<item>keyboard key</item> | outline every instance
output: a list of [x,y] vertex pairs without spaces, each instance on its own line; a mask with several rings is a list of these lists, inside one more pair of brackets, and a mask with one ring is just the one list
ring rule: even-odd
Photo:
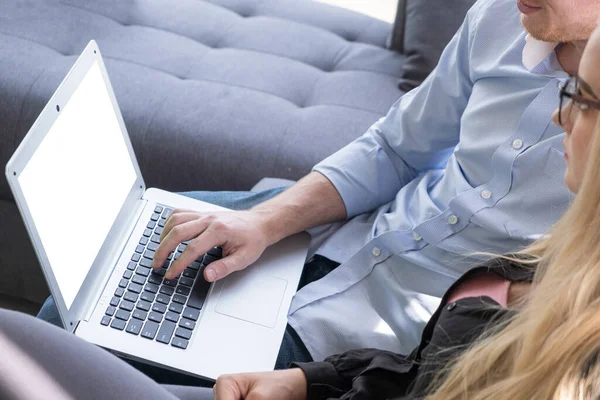
[[156,251],[159,245],[156,243],[152,242],[148,244],[147,249],[154,252]]
[[177,323],[179,319],[179,315],[176,313],[169,311],[168,311],[165,316],[165,319],[171,321],[175,323]]
[[131,281],[137,284],[144,285],[145,281],[146,283],[146,279],[144,276],[136,274]]
[[151,268],[152,264],[152,260],[146,258],[142,258],[140,262],[140,266],[147,268]]
[[106,315],[102,317],[101,322],[102,325],[107,326],[110,322],[111,319],[110,316]]
[[140,254],[136,253],[134,253],[131,258],[131,261],[137,262],[139,261],[141,257]]
[[155,253],[154,251],[146,250],[143,255],[143,257],[148,259],[153,260],[154,258]]
[[169,311],[176,312],[174,313],[180,314],[183,310],[183,306],[180,304],[175,303],[171,303],[169,306]]
[[201,267],[201,263],[197,261],[196,261],[187,267],[190,269],[197,271]]
[[177,251],[183,253],[184,250],[186,249],[187,245],[182,243],[183,244],[181,244],[177,247]]
[[154,270],[154,272],[155,274],[160,276],[163,277],[166,273],[166,269],[162,268],[160,269]]
[[183,273],[183,277],[189,278],[191,279],[195,279],[197,275],[197,271],[194,270],[190,268],[186,268]]
[[143,236],[142,237],[139,242],[140,245],[145,246],[148,244],[149,239],[147,237]]
[[142,291],[143,287],[141,285],[134,283],[130,283],[128,289],[129,290],[135,293],[139,293],[138,294]]
[[163,304],[168,304],[170,301],[170,297],[166,295],[162,294],[158,294],[156,298],[156,301]]
[[110,302],[111,307],[112,306],[116,306],[115,307],[119,304],[120,300],[119,297],[113,297]]
[[198,309],[202,309],[204,303],[208,294],[210,287],[210,283],[205,281],[201,276],[196,281],[189,297],[187,305],[194,308]]
[[160,227],[164,227],[166,223],[166,219],[162,218],[158,221],[158,226]]
[[132,271],[136,269],[137,265],[136,262],[131,261],[131,263],[130,261],[127,267],[127,269]]
[[142,254],[144,251],[145,247],[141,245],[137,245],[136,249],[135,250],[136,253]]
[[176,252],[173,258],[176,260],[180,257],[182,253],[180,252]]
[[116,311],[115,318],[126,321],[130,318],[131,314],[130,312],[120,309]]
[[123,299],[134,303],[138,300],[138,294],[135,293],[128,290]]
[[172,251],[167,257],[167,261],[172,261],[174,253]]
[[127,311],[132,311],[135,305],[135,303],[129,301],[123,300],[119,306],[119,308],[120,308]]
[[157,227],[154,231],[155,234],[160,235],[161,235],[164,229],[163,227]]
[[188,287],[179,285],[176,289],[176,293],[179,294],[186,296],[188,296],[190,292],[190,288]]
[[151,217],[151,221],[157,222],[160,217],[160,214],[156,213],[154,213]]
[[159,313],[155,312],[150,312],[148,319],[155,322],[160,323],[162,320],[163,315]]
[[144,311],[149,311],[151,306],[151,303],[141,300],[137,303],[136,308],[140,309]]
[[142,326],[143,322],[137,319],[133,319],[129,321],[129,322],[126,329],[126,332],[132,334],[137,335],[140,333]]
[[124,288],[118,287],[115,292],[114,295],[118,297],[122,297],[124,293]]
[[117,319],[113,319],[112,324],[111,322],[110,326],[115,329],[122,330],[125,328],[126,324],[126,322],[122,320]]
[[132,317],[140,320],[143,321],[147,318],[148,314],[147,312],[137,309],[135,309],[132,314]]
[[116,310],[117,309],[113,306],[109,306],[106,311],[105,314],[109,316],[113,316]]
[[187,298],[184,296],[179,294],[175,294],[173,297],[173,302],[181,304],[185,304],[187,302]]
[[155,336],[159,326],[159,324],[155,322],[151,321],[146,321],[142,330],[141,336],[148,339],[154,339]]
[[185,349],[187,348],[189,342],[185,339],[177,337],[175,337],[172,342],[171,345],[178,348]]
[[170,296],[174,293],[174,289],[172,287],[166,286],[161,286],[160,291],[160,293],[165,294]]
[[129,282],[127,279],[121,279],[119,283],[119,287],[124,288],[126,288],[128,286]]
[[160,285],[162,282],[162,277],[153,271],[149,276],[148,278],[148,282],[153,284]]
[[186,319],[187,318],[181,318],[181,320],[179,322],[179,327],[185,328],[191,330],[192,330],[195,328],[195,324],[196,324],[194,321]]
[[130,279],[132,276],[133,272],[130,270],[126,270],[123,275],[123,278],[126,279]]
[[177,278],[172,278],[174,279],[165,279],[163,283],[163,284],[167,286],[175,287],[177,286],[178,280]]
[[173,211],[173,209],[167,208],[166,207],[162,214],[162,217],[166,219],[170,216]]
[[222,257],[222,248],[220,247],[215,247],[208,251],[207,254],[208,254],[215,257],[220,258]]
[[148,229],[145,229],[143,235],[145,237],[150,237],[152,234],[152,230]]
[[200,311],[193,308],[188,307],[187,306],[183,312],[182,316],[188,319],[195,321],[199,318],[199,315]]
[[154,213],[159,213],[159,214],[163,212],[163,207],[162,207],[158,205],[157,205],[154,210]]
[[210,255],[211,254],[206,254],[203,259],[203,264],[206,265],[207,265],[213,262],[214,261],[218,260],[220,258]]
[[187,340],[191,339],[192,331],[180,327],[178,327],[175,332],[175,336],[180,337]]
[[173,334],[175,327],[175,323],[168,321],[163,321],[163,322],[157,335],[156,340],[159,342],[167,344],[170,342],[172,334]]
[[194,282],[194,280],[189,278],[183,277],[182,277],[179,282],[180,284],[185,286],[192,287]]
[[155,295],[147,291],[143,291],[140,296],[140,299],[151,303],[154,301],[155,297]]
[[156,294],[158,290],[159,286],[151,283],[147,283],[145,287],[145,290],[150,292],[151,293]]
[[136,270],[136,274],[142,275],[143,277],[147,277],[150,273],[151,272],[151,268],[142,266],[139,266]]
[[156,227],[156,223],[154,221],[150,221],[147,225],[147,228],[151,230],[155,228]]
[[167,306],[163,304],[159,303],[155,303],[152,307],[152,310],[160,313],[163,314],[166,312],[167,308]]
[[153,243],[160,244],[160,235],[154,234],[153,234],[150,240]]

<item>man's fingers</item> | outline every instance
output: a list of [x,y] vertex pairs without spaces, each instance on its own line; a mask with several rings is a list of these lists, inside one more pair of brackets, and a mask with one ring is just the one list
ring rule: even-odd
[[[222,244],[220,238],[213,232],[209,230],[204,230],[206,227],[205,225],[203,231],[199,236],[191,241],[186,247],[182,254],[171,265],[165,276],[167,279],[171,279],[175,277],[196,260],[199,256],[204,254],[209,250],[214,247]],[[168,241],[168,237],[164,239]]]
[[240,250],[235,253],[227,256],[219,260],[214,261],[207,266],[204,272],[204,277],[206,281],[213,282],[221,279],[236,271],[242,270],[248,266],[248,263],[242,255]]
[[185,211],[175,210],[169,217],[166,222],[162,232],[160,236],[161,242],[165,238],[170,231],[176,226],[194,219],[200,218],[201,214],[193,212],[189,212]]
[[162,239],[160,244],[155,253],[152,268],[160,268],[170,253],[182,242],[198,236],[200,234],[206,229],[208,222],[202,218],[198,219],[193,219],[173,227],[167,235]]

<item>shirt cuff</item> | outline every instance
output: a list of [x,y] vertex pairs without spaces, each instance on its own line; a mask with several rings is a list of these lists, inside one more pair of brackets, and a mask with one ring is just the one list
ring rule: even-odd
[[333,364],[326,362],[310,362],[308,363],[292,363],[289,368],[300,368],[305,374],[307,381],[307,400],[322,398],[322,391],[323,385],[325,385],[336,388],[342,389],[343,381],[334,367]]

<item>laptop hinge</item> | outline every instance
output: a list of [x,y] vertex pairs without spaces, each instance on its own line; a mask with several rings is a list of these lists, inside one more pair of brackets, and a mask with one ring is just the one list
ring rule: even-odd
[[148,201],[144,199],[139,199],[131,214],[130,222],[126,225],[114,242],[120,245],[114,249],[114,256],[110,258],[107,264],[110,267],[105,268],[105,272],[98,280],[98,284],[93,286],[95,287],[93,295],[89,296],[88,304],[85,305],[83,309],[86,311],[82,319],[87,322],[91,318],[99,299],[103,292],[116,266],[118,261],[122,255],[125,248],[133,232]]

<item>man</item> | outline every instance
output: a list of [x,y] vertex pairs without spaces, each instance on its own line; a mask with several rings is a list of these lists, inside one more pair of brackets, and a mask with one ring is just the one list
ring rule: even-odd
[[[205,278],[213,282],[256,261],[266,247],[291,234],[309,229],[313,237],[312,252],[318,254],[305,268],[311,280],[327,274],[298,291],[289,313],[290,329],[285,338],[278,365],[283,366],[290,361],[319,361],[328,355],[368,346],[405,354],[418,343],[422,327],[436,307],[442,292],[478,258],[472,252],[504,253],[519,248],[546,231],[560,216],[572,198],[563,186],[562,133],[550,120],[558,94],[557,84],[576,70],[581,52],[600,13],[599,0],[580,0],[575,3],[553,0],[480,0],[469,12],[464,23],[442,55],[438,67],[421,86],[402,97],[383,118],[364,135],[316,166],[312,173],[287,190],[249,210],[206,214],[175,212],[168,221],[155,261],[158,266],[181,241],[193,239],[168,273],[173,276],[210,247],[222,244],[225,256],[205,269]],[[198,193],[194,197],[210,201],[218,195]]]

